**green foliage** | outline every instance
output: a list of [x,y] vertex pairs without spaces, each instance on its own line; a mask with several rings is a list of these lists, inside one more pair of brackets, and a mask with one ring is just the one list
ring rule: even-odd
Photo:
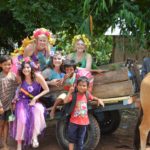
[[[112,51],[112,38],[111,36],[107,36],[101,35],[102,36],[94,37],[93,37],[90,39],[92,44],[91,45],[87,51],[89,53],[92,55],[94,63],[95,64],[99,66],[99,65],[108,64],[110,61],[110,59]],[[68,36],[68,33],[63,32],[59,32],[57,35],[58,38],[57,43],[57,48],[62,48],[64,54],[66,55],[74,51],[73,46],[71,43],[72,43],[72,38],[74,37],[70,36],[72,35]]]
[[[65,49],[70,49],[69,45],[71,37],[76,34],[84,33],[89,35],[93,43],[93,49],[95,44],[95,47],[100,57],[98,61],[103,62],[103,54],[106,53],[104,48],[101,49],[98,43],[101,43],[101,39],[99,42],[98,40],[101,35],[105,33],[105,32],[110,26],[114,27],[116,24],[120,24],[121,31],[124,36],[132,35],[138,42],[140,47],[145,47],[145,40],[148,44],[150,37],[149,31],[150,29],[150,5],[149,0],[135,0],[137,1],[129,0],[1,0],[0,11],[0,16],[1,20],[0,25],[0,47],[6,48],[12,50],[12,43],[18,41],[20,42],[22,39],[28,35],[31,35],[34,29],[40,27],[44,27],[50,29],[54,33],[60,33],[65,32],[67,40],[61,42],[67,42]],[[91,34],[90,27],[90,14],[93,19],[93,34]]]

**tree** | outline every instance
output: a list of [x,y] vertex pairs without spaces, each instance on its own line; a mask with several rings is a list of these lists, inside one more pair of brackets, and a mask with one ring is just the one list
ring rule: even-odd
[[1,0],[0,13],[1,20],[0,25],[0,33],[1,47],[7,47],[7,44],[11,46],[10,41],[15,42],[21,40],[28,35],[31,35],[34,29],[40,27],[44,27],[50,29],[54,33],[58,32],[63,31],[69,35],[66,37],[71,38],[74,34],[81,33],[85,33],[93,38],[103,34],[110,26],[114,26],[119,23],[121,29],[124,35],[129,35],[130,32],[132,36],[140,39],[141,45],[145,40],[149,41],[150,18],[149,0],[142,0],[144,1],[136,0],[62,0],[15,0]]

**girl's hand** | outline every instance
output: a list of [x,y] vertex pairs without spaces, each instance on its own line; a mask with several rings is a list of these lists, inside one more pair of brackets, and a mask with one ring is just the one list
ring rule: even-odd
[[55,79],[51,80],[51,85],[53,85],[59,87],[60,83],[60,80],[58,79]]
[[0,109],[0,114],[3,114],[4,112],[4,110],[2,106]]
[[75,86],[71,86],[69,90],[70,95],[72,93],[73,93],[75,88],[73,87]]
[[34,97],[29,104],[30,106],[34,106],[37,100],[36,97]]
[[104,106],[104,101],[103,103],[102,99],[98,99],[98,107],[100,104],[103,108]]
[[69,78],[73,75],[74,72],[70,73],[65,74],[64,79],[65,80]]

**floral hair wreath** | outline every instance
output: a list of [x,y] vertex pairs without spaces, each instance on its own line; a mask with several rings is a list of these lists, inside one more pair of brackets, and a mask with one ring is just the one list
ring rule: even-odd
[[83,40],[83,41],[87,48],[91,45],[91,43],[89,39],[87,38],[85,34],[79,34],[81,35],[76,35],[74,36],[72,41],[72,45],[76,45],[74,44],[79,40]]
[[34,68],[35,67],[35,63],[32,61],[30,57],[26,57],[21,59],[20,59],[18,63],[18,68],[21,68],[21,65],[24,63],[29,63],[31,66],[32,67]]
[[53,45],[55,44],[55,38],[53,38],[53,36],[52,32],[44,28],[39,28],[34,31],[33,32],[33,37],[31,37],[37,39],[39,35],[44,34],[46,37],[47,35],[48,40],[52,46]]
[[26,63],[31,63],[31,58],[30,57],[27,57],[23,58],[19,60],[19,64]]
[[15,49],[13,53],[11,53],[12,56],[16,56],[14,55],[18,54],[22,55],[24,52],[25,47],[35,41],[35,39],[37,39],[39,35],[43,34],[47,36],[48,40],[51,45],[54,45],[56,40],[57,39],[53,38],[52,34],[53,33],[48,30],[44,28],[39,28],[37,29],[33,32],[33,36],[29,37],[31,38],[28,37],[23,40],[22,43],[21,47],[20,47],[16,49]]

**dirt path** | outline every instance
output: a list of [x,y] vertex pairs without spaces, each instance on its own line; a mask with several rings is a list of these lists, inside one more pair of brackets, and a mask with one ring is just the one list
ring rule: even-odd
[[[133,141],[133,137],[134,129],[137,118],[138,112],[135,110],[126,110],[122,112],[122,118],[120,126],[116,131],[116,132],[110,135],[103,135],[102,134],[101,139],[96,150],[133,150],[133,146],[132,145]],[[55,135],[55,122],[50,122],[50,124],[46,130],[44,136],[40,138],[40,147],[37,149],[35,150],[59,150],[61,149],[58,144]],[[16,144],[14,141],[10,140],[9,142],[10,148],[10,150],[16,150]],[[33,148],[29,148],[28,150],[33,150]],[[150,150],[150,148],[147,148],[147,150]]]

